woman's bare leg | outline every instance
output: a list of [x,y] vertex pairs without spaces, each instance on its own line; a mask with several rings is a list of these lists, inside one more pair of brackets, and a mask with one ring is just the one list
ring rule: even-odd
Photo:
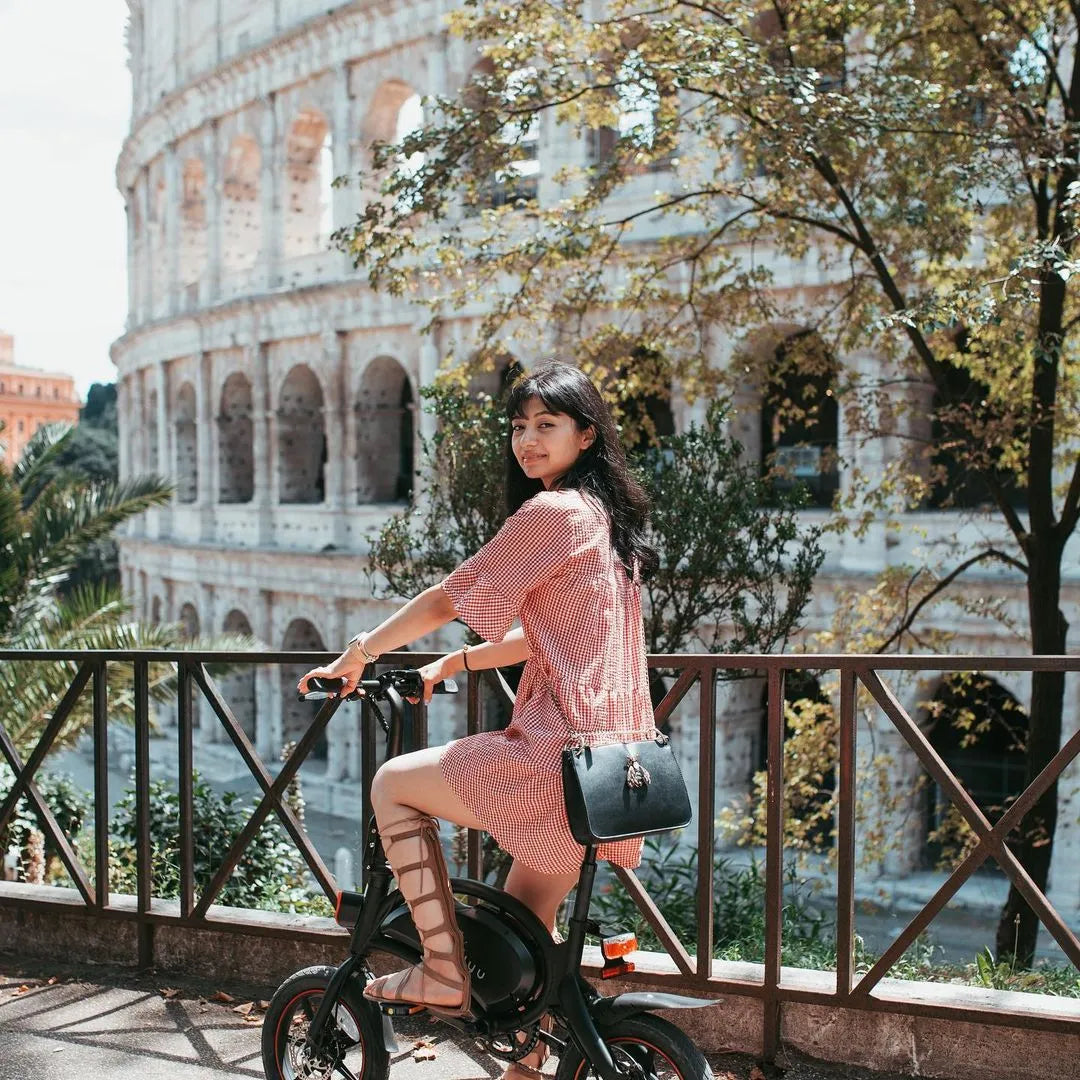
[[405,1000],[452,1009],[467,1005],[467,981],[462,938],[454,916],[452,899],[448,893],[447,874],[433,817],[480,828],[479,824],[442,777],[439,761],[443,748],[437,747],[397,757],[378,770],[372,786],[371,799],[387,860],[397,877],[399,889],[409,905],[424,952],[422,963],[370,984],[365,993],[379,1001]]
[[[445,747],[434,747],[397,757],[381,767],[374,778],[371,799],[380,831],[392,831],[396,824],[423,814],[481,831],[485,827],[447,784],[442,774],[440,763]],[[577,881],[578,871],[552,875],[542,874],[515,861],[510,870],[505,885],[505,891],[526,905],[551,933],[554,929],[556,915],[565,898]],[[429,987],[432,1004],[458,1002],[452,989],[433,982]],[[538,1067],[547,1056],[546,1047],[539,1047],[522,1061],[525,1066]],[[447,975],[440,961],[433,961],[433,969]],[[393,869],[393,861],[388,852],[388,860]]]

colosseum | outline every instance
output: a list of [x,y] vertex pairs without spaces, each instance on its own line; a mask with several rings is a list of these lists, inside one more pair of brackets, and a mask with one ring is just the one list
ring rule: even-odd
[[[333,2],[329,0],[129,0],[133,117],[116,169],[128,221],[129,314],[125,333],[112,348],[118,370],[122,476],[151,472],[171,476],[177,488],[172,505],[143,515],[121,539],[122,580],[139,616],[182,623],[191,634],[241,630],[280,650],[333,648],[392,608],[370,595],[365,574],[366,536],[407,502],[419,444],[433,420],[416,407],[421,389],[456,343],[467,344],[476,310],[422,334],[426,315],[406,298],[374,293],[327,238],[353,219],[363,189],[330,181],[364,173],[372,140],[400,137],[423,121],[422,96],[453,93],[465,84],[480,58],[474,47],[447,33],[444,22],[451,0]],[[828,627],[836,586],[868,582],[883,568],[912,561],[949,539],[994,536],[998,526],[956,511],[928,510],[908,515],[911,531],[880,522],[863,537],[833,538],[814,601],[811,630]],[[262,669],[228,678],[227,696],[268,761],[303,727],[311,710],[291,700],[296,671]],[[747,791],[749,774],[762,758],[760,694],[742,690],[728,694],[719,759],[718,804]],[[326,776],[318,797],[326,810],[355,813],[360,749],[355,735],[336,725],[319,753]],[[534,168],[522,170],[540,202],[555,197],[555,164],[586,160],[591,147],[549,124],[536,140]],[[1053,894],[1070,913],[1080,907],[1080,824],[1075,806],[1060,818]],[[957,616],[958,652],[1016,652],[1018,643],[992,623]],[[862,472],[880,470],[892,448],[845,441],[843,411],[836,410],[826,436]],[[784,450],[748,390],[737,431],[752,454]],[[1003,752],[980,766],[997,796],[1016,784],[1016,761]],[[910,781],[920,768],[894,731],[882,730],[880,748],[896,754],[897,783]],[[989,571],[970,589],[1024,600],[1020,581]],[[821,289],[815,258],[784,269],[792,289]],[[994,685],[1023,706],[1030,694],[1026,677],[1002,674]],[[677,430],[704,413],[675,394],[670,422]],[[1067,613],[1075,626],[1080,605],[1080,571],[1071,560]],[[1067,694],[1066,735],[1080,727],[1080,694]],[[775,352],[803,328],[783,327],[758,347]],[[916,869],[920,843],[893,859],[893,873]],[[825,477],[817,494],[823,506],[846,476]],[[850,370],[874,367],[873,355],[838,358]],[[922,685],[907,692],[911,709],[933,692]],[[219,737],[207,722],[199,733],[208,750]],[[914,833],[930,828],[925,815],[915,815]],[[789,447],[797,470],[803,449]]]

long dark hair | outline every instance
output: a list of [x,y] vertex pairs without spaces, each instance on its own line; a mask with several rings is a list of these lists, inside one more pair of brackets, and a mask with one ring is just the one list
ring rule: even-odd
[[[569,415],[580,432],[592,427],[596,435],[592,444],[582,451],[572,467],[558,481],[558,487],[578,489],[595,497],[603,505],[610,523],[612,545],[628,573],[633,576],[635,561],[641,578],[648,578],[658,566],[658,554],[644,539],[650,508],[649,499],[641,485],[631,474],[609,409],[594,383],[579,368],[557,361],[546,361],[530,373],[523,374],[511,386],[506,403],[506,414],[509,421],[523,417],[525,403],[534,396],[551,412]],[[544,489],[543,481],[525,476],[512,449],[512,431],[508,430],[506,441],[506,495],[508,512],[513,513],[529,498]]]

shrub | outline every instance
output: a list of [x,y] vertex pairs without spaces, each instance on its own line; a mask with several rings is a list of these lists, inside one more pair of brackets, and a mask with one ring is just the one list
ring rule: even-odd
[[[37,774],[35,781],[46,804],[52,811],[60,828],[69,840],[74,840],[92,809],[92,802],[67,774],[46,772]],[[59,857],[59,851],[52,837],[46,829],[42,817],[30,801],[24,795],[18,802],[12,819],[0,835],[0,857],[12,847],[20,852],[20,875],[24,876],[30,832],[36,830],[45,836],[44,852],[47,877],[50,872],[50,867]],[[14,775],[7,763],[0,762],[0,802],[4,799],[13,787]]]

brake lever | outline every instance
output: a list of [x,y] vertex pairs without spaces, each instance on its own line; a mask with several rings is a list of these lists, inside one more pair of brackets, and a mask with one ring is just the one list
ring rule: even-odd
[[384,733],[388,735],[390,731],[390,724],[378,706],[375,699],[371,696],[367,696],[367,701],[369,706],[374,712]]

